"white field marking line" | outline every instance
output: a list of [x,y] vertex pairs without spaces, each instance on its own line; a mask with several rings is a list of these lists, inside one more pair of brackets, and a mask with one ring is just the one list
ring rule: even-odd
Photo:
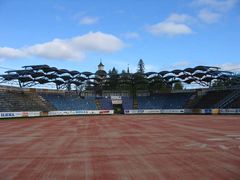
[[204,148],[208,146],[207,144],[199,143],[194,143],[185,145],[187,147],[197,147]]
[[240,134],[227,134],[229,135],[224,135],[228,137],[232,137],[235,138],[233,137],[240,138]]
[[228,138],[209,138],[206,140],[211,141],[222,141],[231,140]]
[[223,145],[219,145],[219,149],[220,148],[224,150],[229,150],[229,148],[227,146]]

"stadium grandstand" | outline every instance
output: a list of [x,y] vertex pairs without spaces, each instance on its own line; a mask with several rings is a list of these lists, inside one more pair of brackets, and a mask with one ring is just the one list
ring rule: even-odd
[[[45,115],[48,113],[59,114],[63,113],[70,114],[88,113],[92,114],[99,113],[146,113],[160,113],[164,112],[169,113],[195,113],[200,112],[216,113],[225,112],[225,109],[235,109],[229,112],[238,112],[240,107],[240,77],[235,73],[228,71],[222,71],[219,67],[205,66],[197,66],[192,68],[180,69],[176,69],[171,71],[149,72],[144,72],[142,59],[139,62],[139,70],[135,73],[130,73],[129,69],[119,74],[115,68],[114,68],[107,73],[104,69],[104,66],[101,61],[96,72],[89,72],[87,71],[81,72],[74,70],[60,69],[46,65],[34,65],[24,66],[18,70],[9,70],[0,76],[2,84],[0,90],[1,104],[0,111],[3,117],[9,116],[9,112],[40,112]],[[186,89],[185,84],[198,84],[200,88],[194,89]],[[43,85],[54,85],[56,89],[41,89],[36,86]]]
[[240,0],[173,0],[169,1],[159,0],[88,0],[0,0],[0,180],[240,180],[240,10]]
[[[106,72],[104,66],[101,61],[96,72],[60,69],[46,65],[36,65],[24,66],[20,69],[14,70],[8,70],[0,76],[0,167],[0,179],[120,179],[180,179],[210,179],[239,179],[240,171],[239,147],[240,86],[240,79],[239,75],[230,71],[222,71],[219,67],[203,66],[168,71],[152,72],[144,72],[144,62],[140,59],[137,73],[130,73],[129,69],[120,73],[114,68]],[[187,88],[192,85],[199,88]]]

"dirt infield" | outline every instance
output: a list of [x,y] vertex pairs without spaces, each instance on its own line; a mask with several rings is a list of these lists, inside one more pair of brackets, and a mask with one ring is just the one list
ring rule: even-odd
[[75,179],[79,180],[84,179],[98,179],[102,180],[121,179],[137,179],[135,180],[147,179],[151,180],[158,179],[240,179],[240,116],[222,116],[166,115],[122,116],[91,116],[40,118],[33,119],[7,120],[0,121],[0,179]]

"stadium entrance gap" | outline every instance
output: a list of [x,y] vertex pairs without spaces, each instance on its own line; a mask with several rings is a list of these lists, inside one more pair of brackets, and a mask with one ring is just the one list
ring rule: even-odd
[[122,100],[121,96],[111,96],[111,100],[113,105],[114,113],[117,114],[123,114],[124,113],[122,105]]

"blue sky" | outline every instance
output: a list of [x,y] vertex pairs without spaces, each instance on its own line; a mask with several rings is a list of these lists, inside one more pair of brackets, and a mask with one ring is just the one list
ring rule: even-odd
[[230,70],[235,69],[240,72],[240,4],[239,0],[175,0],[171,1],[149,0],[121,0],[115,1],[93,0],[89,1],[77,0],[66,1],[60,0],[48,0],[43,1],[31,0],[0,0],[0,74],[6,70],[1,67],[13,69],[18,69],[25,65],[40,64],[46,64],[60,68],[64,68],[81,71],[95,71],[101,58],[107,71],[114,66],[120,71],[129,65],[131,72],[136,71],[137,62],[140,58],[144,60],[147,71],[155,71],[175,69],[181,69],[187,67],[193,67],[197,65],[217,65],[225,69]]

